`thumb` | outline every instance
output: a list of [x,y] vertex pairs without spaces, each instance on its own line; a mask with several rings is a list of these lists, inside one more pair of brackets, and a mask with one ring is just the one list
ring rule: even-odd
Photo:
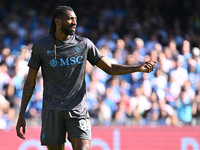
[[25,124],[23,127],[23,134],[25,134]]

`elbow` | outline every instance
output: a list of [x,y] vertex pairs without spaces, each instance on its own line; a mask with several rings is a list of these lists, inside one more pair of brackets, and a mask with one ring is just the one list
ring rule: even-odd
[[28,78],[27,78],[25,82],[25,85],[31,86],[35,86],[36,84],[36,80]]
[[102,61],[100,61],[97,63],[97,67],[98,67],[106,73],[110,75],[116,75],[116,70],[115,66],[111,63],[102,63]]
[[111,65],[103,69],[107,74],[112,75],[121,75],[124,74],[120,71],[123,71],[119,69],[119,67],[114,66],[116,65],[111,64]]
[[117,75],[115,71],[111,68],[103,70],[108,74],[111,75]]
[[114,75],[115,74],[111,71],[105,71],[106,73],[110,75]]

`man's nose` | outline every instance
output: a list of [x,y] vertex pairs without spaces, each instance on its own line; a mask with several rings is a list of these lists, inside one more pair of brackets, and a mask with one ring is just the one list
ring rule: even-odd
[[74,19],[72,20],[72,24],[73,24],[77,25],[77,21],[78,20]]

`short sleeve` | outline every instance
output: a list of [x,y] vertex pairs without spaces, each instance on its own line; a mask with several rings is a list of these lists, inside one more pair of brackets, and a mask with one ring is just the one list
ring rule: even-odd
[[41,62],[39,54],[39,47],[35,42],[32,47],[31,57],[29,61],[28,66],[37,70],[38,70],[41,65]]
[[87,59],[93,66],[96,65],[96,64],[103,56],[99,51],[97,47],[93,44],[93,42],[88,39],[87,40],[87,44],[88,52]]

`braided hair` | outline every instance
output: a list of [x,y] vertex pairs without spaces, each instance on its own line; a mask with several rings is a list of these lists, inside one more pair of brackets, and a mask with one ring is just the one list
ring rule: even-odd
[[56,27],[55,20],[53,19],[58,18],[60,18],[66,15],[66,10],[73,11],[75,11],[69,6],[58,6],[54,11],[51,16],[51,20],[49,34],[52,36],[53,40],[54,52],[55,58],[56,60],[56,42],[55,44],[56,36],[55,38]]

